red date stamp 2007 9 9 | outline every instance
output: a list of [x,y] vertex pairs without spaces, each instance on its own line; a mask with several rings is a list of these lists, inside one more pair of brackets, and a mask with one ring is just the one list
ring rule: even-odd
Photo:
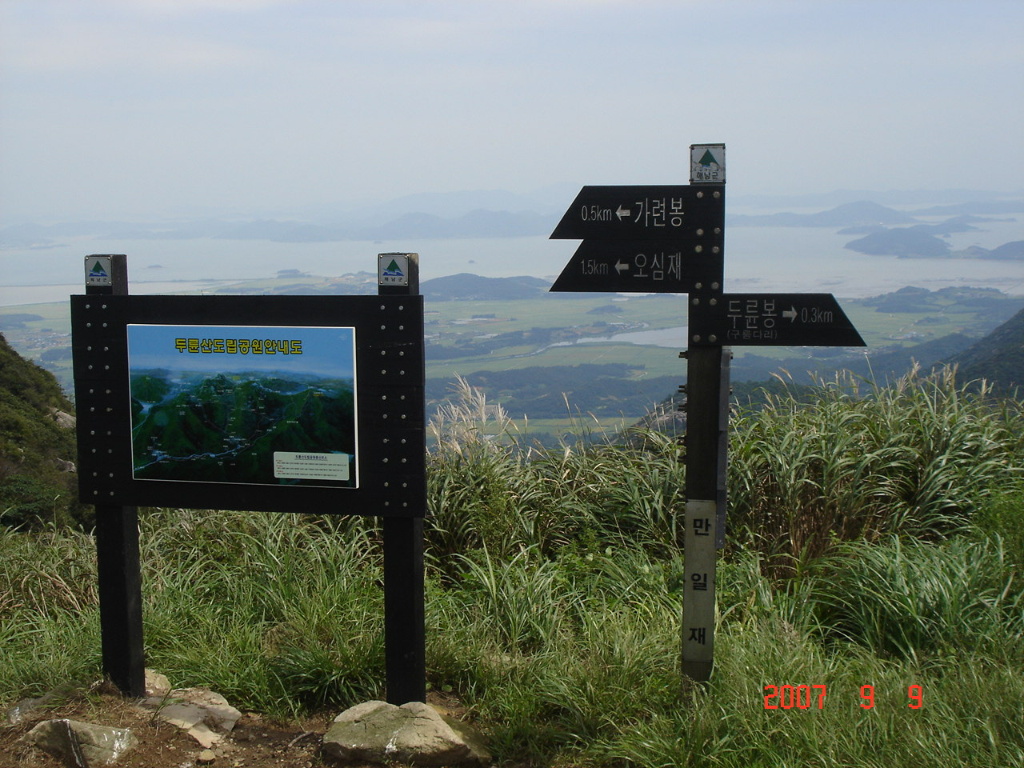
[[[764,709],[799,709],[824,708],[827,691],[827,685],[765,685]],[[907,690],[908,708],[919,709],[923,706],[923,688],[919,685],[909,685]],[[872,709],[875,705],[875,691],[873,685],[863,685],[860,689],[860,709]]]

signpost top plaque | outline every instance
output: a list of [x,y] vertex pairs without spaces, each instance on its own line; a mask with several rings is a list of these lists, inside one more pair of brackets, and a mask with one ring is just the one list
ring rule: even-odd
[[690,146],[690,174],[691,184],[724,184],[726,180],[725,173],[725,144],[696,144]]
[[409,286],[410,264],[410,254],[404,253],[383,253],[378,255],[378,285],[383,286],[398,286],[405,287]]
[[113,272],[112,267],[112,257],[109,255],[94,255],[85,257],[85,283],[87,287],[100,287],[113,286],[112,276]]

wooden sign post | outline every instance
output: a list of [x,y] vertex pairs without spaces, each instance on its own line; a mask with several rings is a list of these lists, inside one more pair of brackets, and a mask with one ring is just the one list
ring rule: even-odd
[[686,679],[703,683],[712,675],[714,655],[716,553],[724,546],[728,436],[730,345],[776,345],[865,346],[862,339],[830,294],[726,294],[723,287],[724,249],[725,144],[698,144],[690,146],[691,183],[687,186],[584,187],[553,232],[551,238],[585,238],[550,290],[554,291],[599,292],[688,293],[688,349],[679,355],[687,359],[685,460],[684,591],[682,614],[682,672]]
[[[387,687],[386,696],[388,702],[399,706],[409,702],[426,702],[424,571],[424,517],[426,513],[426,500],[424,496],[422,507],[414,517],[383,517],[383,530],[385,611],[385,658]],[[400,296],[419,295],[418,254],[388,254],[378,255],[379,295]]]
[[[96,541],[103,673],[127,696],[140,697],[145,694],[145,662],[143,640],[142,604],[138,516],[137,507],[111,503],[97,495],[93,499],[96,517]],[[99,465],[110,448],[106,445],[115,438],[111,423],[104,423],[103,415],[107,406],[101,402],[111,400],[114,392],[104,384],[109,375],[108,362],[76,373],[76,391],[80,381],[101,404],[88,406],[92,410],[86,415],[79,411],[79,418],[91,423],[87,430],[79,428],[79,456],[100,454]],[[128,294],[127,256],[119,254],[86,256],[86,295],[99,303],[103,297]],[[98,326],[93,335],[96,346],[106,346],[114,329]],[[96,473],[103,471],[98,467],[91,470]]]

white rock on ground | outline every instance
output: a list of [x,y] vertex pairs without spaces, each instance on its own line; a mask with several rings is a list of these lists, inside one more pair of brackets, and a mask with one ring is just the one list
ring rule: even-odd
[[222,740],[223,736],[231,731],[241,716],[241,712],[229,704],[223,696],[203,688],[189,688],[187,689],[175,689],[164,695],[150,696],[141,702],[143,707],[156,710],[155,717],[183,729],[203,747],[209,749]]
[[41,721],[21,739],[26,742],[32,744],[74,768],[94,768],[98,766],[115,764],[123,754],[137,744],[137,739],[130,730],[97,725],[66,719]]
[[422,766],[486,765],[491,760],[478,733],[470,726],[442,715],[428,705],[417,702],[397,706],[381,701],[371,701],[353,707],[340,714],[324,736],[322,755],[342,762],[405,763]]
[[145,692],[148,697],[163,697],[171,693],[172,687],[167,677],[161,673],[146,667],[145,672]]

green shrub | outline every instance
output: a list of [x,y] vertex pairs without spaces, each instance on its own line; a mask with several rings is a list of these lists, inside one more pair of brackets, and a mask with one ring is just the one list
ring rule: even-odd
[[886,541],[870,545],[862,543],[840,546],[835,555],[815,564],[810,600],[822,632],[828,637],[859,643],[881,656],[914,659],[957,656],[964,648],[985,649],[987,653],[1024,661],[1024,583],[1007,560],[1001,541],[995,539],[974,540],[964,537],[939,544],[915,541],[903,542],[892,536]]
[[983,501],[974,518],[974,524],[982,536],[995,536],[1001,539],[1005,548],[1007,560],[1012,563],[1019,569],[1024,569],[1024,482],[1019,482],[1014,486],[997,489]]
[[925,377],[913,372],[889,388],[873,387],[862,395],[859,382],[848,374],[820,387],[820,398],[811,405],[788,395],[770,395],[762,410],[741,413],[733,420],[731,461],[729,466],[730,532],[733,545],[752,548],[765,554],[767,567],[776,575],[786,575],[828,551],[835,541],[875,540],[892,533],[934,539],[965,531],[982,501],[995,490],[1020,479],[1024,466],[1024,420],[1018,407],[997,408],[983,390],[972,391],[957,384],[952,369]]

